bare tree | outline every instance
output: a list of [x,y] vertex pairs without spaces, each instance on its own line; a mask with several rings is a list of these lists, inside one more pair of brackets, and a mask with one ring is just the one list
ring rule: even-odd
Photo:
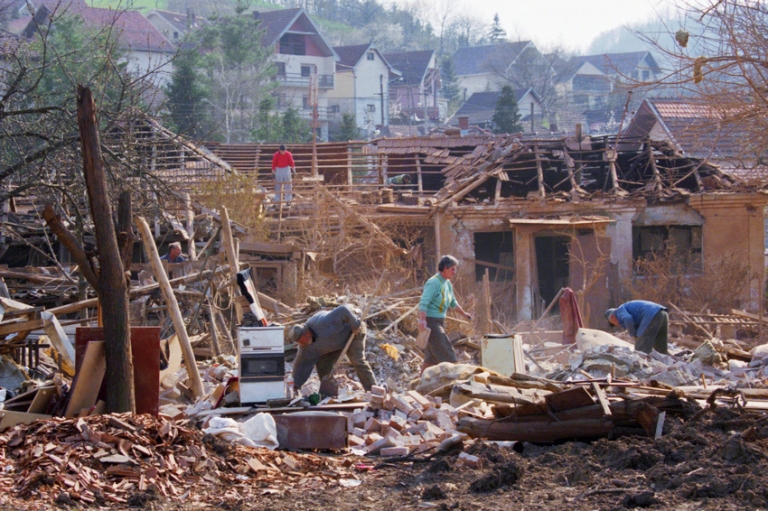
[[[668,26],[668,32],[660,35],[637,34],[669,63],[669,71],[651,86],[662,90],[664,94],[695,99],[706,105],[710,113],[710,122],[701,125],[699,129],[711,132],[719,131],[725,126],[737,126],[744,160],[760,163],[768,147],[768,139],[764,136],[768,125],[768,41],[765,36],[768,31],[768,7],[762,2],[735,0],[708,0],[701,2],[681,1],[678,5],[685,15],[680,26]],[[649,86],[637,80],[628,80],[628,85]]]

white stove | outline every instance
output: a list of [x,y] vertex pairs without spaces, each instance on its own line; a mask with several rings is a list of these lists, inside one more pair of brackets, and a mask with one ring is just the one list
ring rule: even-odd
[[286,398],[285,379],[284,327],[280,326],[271,327],[238,327],[237,336],[240,374],[239,383],[241,404],[254,403],[263,403],[268,400]]

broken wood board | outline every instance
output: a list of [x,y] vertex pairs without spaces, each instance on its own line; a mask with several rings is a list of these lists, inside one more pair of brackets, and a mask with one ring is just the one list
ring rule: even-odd
[[595,400],[584,387],[576,387],[562,392],[550,394],[544,398],[553,411],[556,412],[590,406],[595,404]]
[[37,420],[42,420],[51,418],[50,415],[32,413],[18,412],[14,411],[0,410],[0,432],[4,431],[4,430],[19,424],[29,424]]
[[66,333],[59,323],[55,315],[47,311],[42,311],[41,316],[45,321],[44,329],[46,334],[53,345],[61,355],[64,362],[74,369],[75,365],[75,349]]
[[75,376],[73,382],[69,401],[65,413],[65,417],[75,417],[84,407],[89,409],[95,405],[98,399],[98,396],[106,370],[106,359],[105,354],[104,341],[90,341],[88,345],[81,365]]

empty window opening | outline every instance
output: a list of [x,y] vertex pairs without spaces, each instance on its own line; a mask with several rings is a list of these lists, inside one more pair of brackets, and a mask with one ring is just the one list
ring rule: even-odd
[[514,281],[514,231],[503,231],[501,232],[482,232],[474,233],[475,260],[491,263],[487,266],[480,263],[475,263],[476,281],[481,281],[487,268],[490,281]]
[[702,271],[702,226],[669,225],[667,226],[633,226],[633,256],[636,274],[643,274],[650,265],[663,265],[675,274],[682,274]]

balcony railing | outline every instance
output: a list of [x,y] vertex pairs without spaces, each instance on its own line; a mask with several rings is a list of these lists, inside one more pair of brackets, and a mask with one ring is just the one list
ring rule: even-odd
[[[310,79],[311,75],[303,75],[299,73],[286,73],[282,74],[277,74],[274,79],[284,86],[299,87],[308,87],[310,83]],[[334,75],[330,74],[318,74],[318,87],[325,89],[334,89]]]

